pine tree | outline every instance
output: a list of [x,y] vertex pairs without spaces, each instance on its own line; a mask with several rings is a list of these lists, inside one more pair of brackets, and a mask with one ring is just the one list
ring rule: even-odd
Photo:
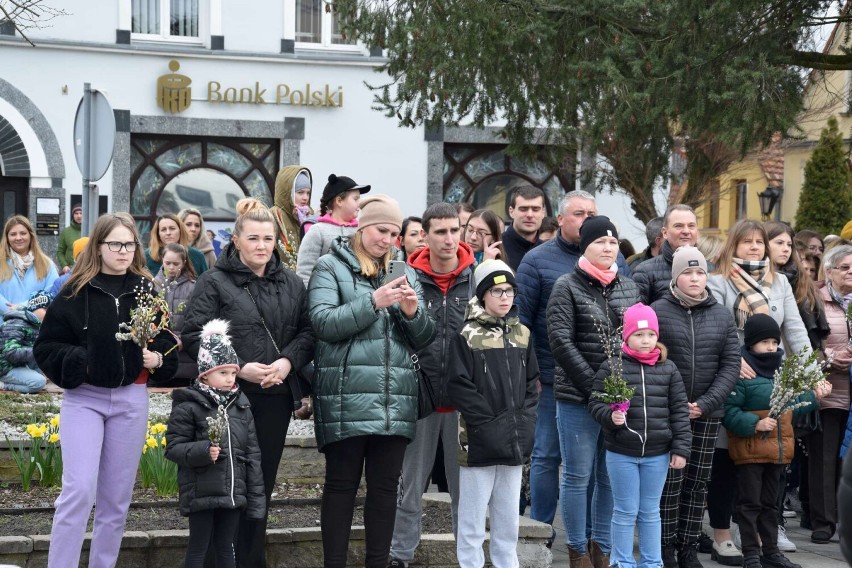
[[847,162],[847,157],[843,147],[843,142],[836,118],[830,117],[826,128],[822,132],[818,143],[805,167],[805,179],[802,188],[795,220],[796,230],[811,229],[824,235],[831,234],[839,234],[845,223],[852,218],[852,179]]

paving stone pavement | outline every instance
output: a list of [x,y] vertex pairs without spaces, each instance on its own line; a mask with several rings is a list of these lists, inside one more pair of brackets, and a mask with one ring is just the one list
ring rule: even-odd
[[[841,553],[838,540],[836,535],[829,544],[815,544],[810,541],[810,531],[799,528],[798,518],[788,519],[786,531],[788,538],[797,545],[797,553],[785,553],[791,561],[805,568],[844,568],[848,566]],[[553,567],[565,568],[569,566],[569,560],[564,526],[557,508],[557,517],[554,523],[557,535],[552,549],[553,559]],[[705,568],[715,568],[723,565],[711,560],[710,555],[699,554],[699,559]],[[709,526],[705,517],[705,529]],[[638,556],[638,548],[634,552]]]

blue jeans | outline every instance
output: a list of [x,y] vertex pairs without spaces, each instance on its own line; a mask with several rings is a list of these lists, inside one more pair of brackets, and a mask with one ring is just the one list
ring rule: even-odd
[[559,467],[561,459],[560,448],[560,440],[557,426],[556,413],[556,404],[554,398],[552,384],[542,384],[539,402],[537,409],[537,419],[535,429],[534,446],[531,457],[530,482],[531,504],[531,518],[540,522],[552,524],[556,513],[557,502],[559,498]]
[[[610,550],[611,542],[612,495],[607,471],[601,427],[587,411],[585,405],[557,401],[557,419],[563,467],[561,485],[561,512],[566,531],[568,546],[574,550],[583,553],[587,551],[587,541],[591,538],[606,553]],[[590,488],[594,491],[590,509],[588,505],[588,496]],[[591,515],[590,523],[587,517],[589,510]]]
[[4,382],[6,390],[16,391],[22,393],[36,393],[43,389],[46,383],[46,378],[37,368],[33,369],[27,366],[21,366],[10,369],[8,373],[0,378],[0,382]]
[[606,461],[612,484],[613,510],[612,517],[612,547],[610,555],[610,565],[625,568],[638,566],[633,555],[634,530],[638,520],[639,536],[640,568],[657,568],[662,566],[660,500],[668,471],[669,453],[651,457],[635,457],[606,451]]

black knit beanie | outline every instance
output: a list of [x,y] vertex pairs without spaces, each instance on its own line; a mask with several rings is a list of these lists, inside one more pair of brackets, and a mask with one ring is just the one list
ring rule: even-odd
[[618,233],[616,228],[609,218],[601,215],[586,218],[580,228],[580,246],[581,252],[585,252],[586,248],[593,242],[599,238],[609,236],[618,239]]
[[746,348],[750,348],[757,343],[765,339],[773,338],[781,342],[781,335],[780,328],[776,321],[770,316],[765,314],[755,314],[748,319],[744,327],[744,344]]

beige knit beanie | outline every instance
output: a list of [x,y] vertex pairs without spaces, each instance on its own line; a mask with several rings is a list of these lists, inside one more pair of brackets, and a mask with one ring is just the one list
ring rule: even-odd
[[401,230],[403,216],[398,202],[389,196],[379,194],[367,197],[359,202],[360,211],[360,215],[358,219],[359,228],[363,228],[370,225],[379,224],[390,224],[394,225]]

